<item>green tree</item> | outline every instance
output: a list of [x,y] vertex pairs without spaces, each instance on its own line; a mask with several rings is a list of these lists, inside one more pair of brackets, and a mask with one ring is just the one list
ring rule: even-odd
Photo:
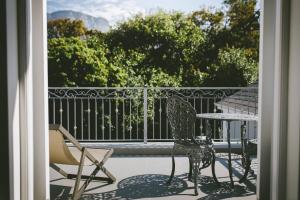
[[[223,53],[225,54],[224,50],[230,49],[230,52],[242,59],[237,52],[243,51],[250,63],[252,68],[254,62],[256,71],[251,71],[256,79],[258,61],[259,39],[259,10],[256,10],[256,0],[224,0],[225,10],[211,10],[203,9],[192,13],[191,18],[197,26],[201,28],[205,34],[206,39],[202,49],[198,49],[198,51],[193,59],[196,62],[201,66],[200,71],[203,73],[207,73],[204,78],[203,84],[210,86],[244,86],[249,83],[249,79],[245,78],[243,75],[239,78],[237,77],[237,73],[229,73],[228,69],[228,62],[220,62]],[[245,69],[241,68],[238,71],[242,73],[248,73],[249,72],[246,65],[238,65],[246,68]],[[231,70],[236,69],[234,66]],[[220,70],[216,70],[217,67]],[[231,77],[228,75],[235,76]]]
[[108,33],[107,38],[107,42],[110,49],[112,49],[117,46],[125,50],[125,54],[133,50],[143,55],[143,60],[134,68],[139,70],[143,68],[154,67],[159,68],[169,74],[178,74],[182,72],[182,70],[188,69],[194,62],[190,59],[195,51],[199,48],[204,41],[203,33],[200,28],[195,25],[188,17],[181,13],[166,13],[161,11],[155,14],[144,17],[139,15],[127,21],[122,23],[114,30]]
[[234,46],[237,48],[244,48],[248,50],[252,57],[256,60],[258,60],[259,40],[259,27],[260,27],[259,23],[260,11],[256,10],[257,0],[224,0],[224,4],[228,7],[227,18],[228,16],[228,24],[230,32],[231,38],[228,42],[230,42],[229,46]]
[[83,36],[87,33],[87,29],[85,26],[83,21],[81,20],[61,19],[55,19],[57,20],[52,20],[48,21],[47,25],[48,31],[48,38],[71,37]]
[[210,69],[210,76],[206,77],[205,84],[211,86],[246,86],[252,83],[258,79],[258,63],[250,57],[248,52],[244,49],[228,48],[226,49],[221,49],[218,55],[217,64],[213,65]]
[[227,14],[220,10],[215,11],[207,9],[201,9],[201,10],[193,12],[190,17],[193,22],[205,33],[205,37],[206,39],[202,47],[198,49],[193,58],[194,62],[198,63],[198,66],[201,66],[201,70],[205,72],[207,71],[208,67],[216,62],[218,55],[219,49],[224,48],[227,44],[226,45],[227,40],[224,36],[224,32],[227,32],[227,29],[224,24],[225,22],[225,15]]
[[106,33],[86,29],[82,21],[76,20],[56,20],[48,22],[49,50],[49,83],[53,86],[141,86],[145,85],[154,86],[244,86],[257,79],[258,52],[259,40],[259,10],[256,10],[256,0],[224,0],[225,9],[221,10],[202,9],[187,15],[177,12],[166,12],[162,11],[146,16],[138,15],[117,25],[117,27]]
[[219,31],[224,28],[224,20],[225,14],[223,11],[219,10],[214,11],[207,9],[202,9],[198,11],[194,11],[190,16],[190,19],[198,26],[207,33],[212,34],[210,33],[215,32]]
[[49,86],[106,86],[108,79],[108,71],[107,67],[108,62],[105,57],[105,53],[99,48],[96,52],[93,48],[88,48],[86,41],[73,37],[68,38],[54,38],[48,40],[48,68]]

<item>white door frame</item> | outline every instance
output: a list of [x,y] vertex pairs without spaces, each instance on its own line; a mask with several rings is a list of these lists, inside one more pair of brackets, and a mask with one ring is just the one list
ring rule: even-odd
[[258,158],[260,163],[257,182],[257,198],[277,200],[286,199],[299,199],[299,160],[300,128],[299,124],[300,120],[300,69],[299,65],[300,61],[300,26],[299,22],[300,16],[300,4],[299,0],[261,0],[262,15],[261,19],[260,60],[259,107],[259,116],[260,120],[258,125],[259,133],[259,137]]
[[300,45],[300,21],[299,23],[300,15],[300,0],[291,0],[290,7],[290,17],[289,46],[289,58],[288,77],[288,85],[286,89],[288,90],[288,98],[287,105],[288,103],[287,118],[287,127],[285,136],[287,137],[286,156],[287,165],[286,166],[286,189],[285,187],[286,195],[286,199],[300,199],[300,185],[299,180],[300,174],[299,170],[300,170],[300,109]]

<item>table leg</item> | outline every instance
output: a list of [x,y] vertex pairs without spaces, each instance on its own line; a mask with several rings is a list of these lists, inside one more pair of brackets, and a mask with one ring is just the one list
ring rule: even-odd
[[241,127],[241,136],[242,152],[242,164],[245,170],[245,172],[243,176],[239,181],[239,183],[240,183],[244,182],[247,178],[248,173],[250,169],[251,161],[249,155],[247,151],[248,143],[246,142],[248,142],[246,138],[246,121],[244,121],[242,126]]
[[245,155],[245,148],[246,146],[245,141],[246,143],[245,138],[246,126],[246,122],[245,120],[241,126],[241,147],[242,163],[243,167],[245,167],[245,163],[244,162],[245,160],[243,159]]
[[246,163],[244,164],[246,165],[245,168],[245,172],[243,176],[239,181],[239,183],[240,183],[244,182],[247,178],[248,173],[250,170],[251,161],[248,155],[246,155],[245,160]]
[[230,134],[230,121],[227,121],[227,134],[228,150],[228,163],[229,175],[231,183],[231,187],[234,187],[232,175],[232,170],[231,155],[231,144],[230,137],[231,139]]

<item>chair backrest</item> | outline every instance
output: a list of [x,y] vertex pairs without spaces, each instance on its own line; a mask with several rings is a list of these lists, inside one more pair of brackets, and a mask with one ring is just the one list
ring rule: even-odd
[[63,164],[74,165],[78,165],[79,163],[79,161],[73,156],[65,142],[65,140],[63,134],[60,129],[59,126],[50,126],[49,129],[49,139],[50,159],[50,163]]
[[190,103],[184,100],[175,94],[174,96],[168,98],[167,101],[167,115],[169,123],[171,127],[171,132],[174,139],[179,140],[189,140],[193,138],[194,136],[194,125],[196,118],[196,112],[194,108],[192,107]]

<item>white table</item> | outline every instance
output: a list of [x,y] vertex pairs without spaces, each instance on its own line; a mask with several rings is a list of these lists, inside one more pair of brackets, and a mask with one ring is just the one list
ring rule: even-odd
[[[227,128],[227,133],[228,153],[228,167],[231,184],[232,188],[234,186],[233,182],[232,173],[231,154],[231,147],[230,128],[230,123],[234,121],[240,121],[244,122],[243,124],[243,128],[245,131],[245,125],[247,121],[258,121],[258,117],[255,115],[244,114],[232,113],[203,113],[201,114],[196,114],[197,118],[209,120],[209,119],[213,120],[217,120],[226,121],[228,125]],[[250,162],[251,161],[247,160],[248,164],[247,162],[244,175],[239,182],[243,182],[246,178],[249,170],[250,168]],[[242,148],[244,151],[244,136],[241,132]],[[245,155],[245,156],[249,159],[247,155]]]

